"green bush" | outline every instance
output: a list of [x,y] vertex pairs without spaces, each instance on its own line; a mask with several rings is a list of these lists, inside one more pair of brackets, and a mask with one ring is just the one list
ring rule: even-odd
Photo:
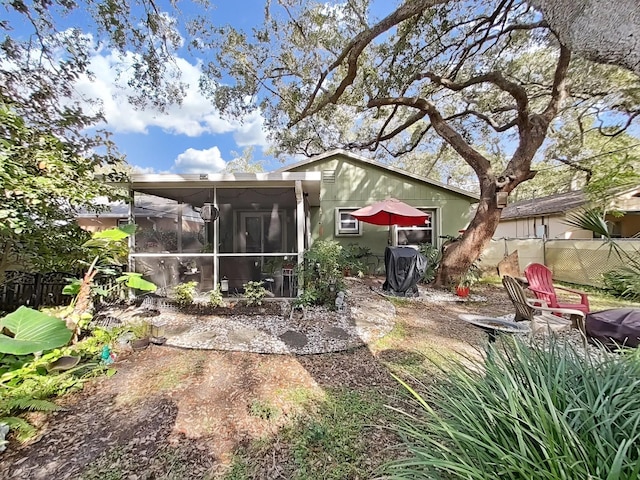
[[338,242],[329,240],[321,240],[313,243],[311,248],[305,252],[303,273],[304,291],[307,292],[305,304],[314,305],[325,305],[330,307],[334,306],[336,292],[344,289],[344,280],[343,271],[346,265],[342,246]]
[[175,286],[174,291],[174,297],[177,303],[181,305],[189,305],[193,303],[195,298],[196,292],[196,288],[198,283],[194,281],[189,282],[181,283]]
[[430,283],[434,280],[436,272],[438,268],[441,256],[441,251],[437,246],[427,243],[423,243],[425,244],[420,244],[419,252],[426,257],[427,261],[427,267],[423,275],[422,280],[425,283]]
[[[86,338],[73,345],[53,350],[40,356],[0,354],[0,423],[6,423],[15,434],[18,440],[23,441],[36,434],[36,429],[19,415],[26,411],[51,411],[60,408],[48,399],[81,389],[86,379],[99,374],[109,372],[105,367],[98,364],[99,357],[104,345],[113,342],[116,334],[97,328]],[[80,356],[83,361],[77,366],[62,372],[49,371],[48,367],[61,356]]]
[[410,455],[389,465],[390,478],[463,478],[468,480],[493,478],[510,479],[638,479],[640,474],[640,394],[640,357],[638,353],[607,358],[598,364],[583,358],[574,351],[551,342],[543,347],[530,347],[516,340],[502,351],[491,350],[489,359],[483,364],[474,360],[448,361],[440,365],[435,384],[429,386],[422,395],[406,385],[417,400],[422,413],[418,415],[402,414],[397,422],[397,429],[409,450]]
[[224,307],[225,305],[224,299],[221,291],[219,286],[210,292],[209,297],[209,306],[214,307],[212,308],[220,307]]
[[603,274],[603,280],[605,288],[612,294],[616,296],[626,298],[630,300],[640,300],[640,269],[633,265],[616,269]]
[[371,254],[371,249],[357,244],[352,243],[342,248],[342,253],[339,259],[342,271],[349,271],[351,275],[363,276],[366,269],[366,260]]
[[267,294],[267,290],[263,287],[262,282],[255,281],[251,281],[243,284],[244,292],[244,296],[246,300],[247,305],[252,306],[256,306],[261,305],[263,300]]

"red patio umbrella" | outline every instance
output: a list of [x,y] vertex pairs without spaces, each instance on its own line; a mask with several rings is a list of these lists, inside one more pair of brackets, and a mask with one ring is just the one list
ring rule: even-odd
[[359,220],[376,225],[386,225],[390,226],[395,225],[407,227],[422,225],[429,219],[429,214],[394,198],[387,199],[359,209],[350,214]]

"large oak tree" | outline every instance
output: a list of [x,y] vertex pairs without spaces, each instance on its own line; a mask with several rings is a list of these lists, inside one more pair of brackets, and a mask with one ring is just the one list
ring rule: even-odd
[[[557,39],[539,13],[522,2],[506,0],[479,3],[424,0],[406,2],[380,20],[371,20],[368,1],[351,1],[340,6],[283,0],[268,11],[264,28],[248,36],[229,27],[218,30],[217,57],[209,66],[207,78],[220,108],[236,113],[253,106],[247,99],[255,98],[263,109],[278,146],[286,152],[312,155],[336,146],[384,151],[394,156],[437,149],[442,141],[460,156],[476,174],[481,198],[476,213],[462,238],[445,251],[435,283],[442,286],[454,282],[480,254],[496,229],[501,212],[496,200],[498,194],[509,194],[520,184],[536,176],[530,165],[546,139],[550,127],[562,128],[560,117],[568,107],[599,115],[608,130],[633,119],[637,109],[636,78],[631,74],[573,59],[570,51]],[[492,155],[486,145],[500,145],[501,155]],[[235,83],[220,75],[223,71],[233,76]]]

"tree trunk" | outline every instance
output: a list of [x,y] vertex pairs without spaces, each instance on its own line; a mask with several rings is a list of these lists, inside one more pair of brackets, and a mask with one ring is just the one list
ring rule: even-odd
[[481,189],[481,196],[477,211],[469,226],[461,238],[446,246],[434,281],[432,286],[448,288],[458,284],[461,276],[465,273],[486,247],[495,232],[501,216],[501,210],[497,206],[495,197],[496,187],[495,181],[485,181],[486,186]]
[[628,69],[640,75],[640,8],[637,0],[618,0],[612,3],[599,0],[530,0],[530,3],[541,10],[545,19],[560,39],[572,52],[596,62],[617,65]]

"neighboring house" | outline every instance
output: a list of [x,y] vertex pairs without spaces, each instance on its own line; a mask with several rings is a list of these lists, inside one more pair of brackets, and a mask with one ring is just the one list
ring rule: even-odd
[[134,201],[131,210],[81,217],[78,221],[86,228],[107,227],[130,221],[140,225],[131,243],[131,263],[136,270],[147,275],[162,289],[182,281],[197,280],[204,291],[220,284],[231,293],[239,291],[247,281],[263,280],[277,296],[295,296],[295,280],[291,274],[291,267],[302,262],[304,251],[317,239],[334,239],[345,245],[352,243],[369,248],[373,255],[382,256],[388,243],[389,227],[364,224],[352,217],[349,212],[388,197],[394,197],[430,213],[430,223],[415,227],[390,229],[393,245],[415,245],[426,242],[439,246],[441,235],[455,235],[468,225],[470,206],[478,201],[476,195],[393,167],[389,167],[348,152],[336,150],[269,173],[204,174],[133,174],[129,187]]
[[[592,206],[582,191],[573,191],[544,197],[512,203],[503,209],[500,222],[493,238],[536,238],[559,239],[577,239],[594,238],[590,231],[577,229],[565,223],[572,213],[578,212]],[[601,205],[609,211],[616,209],[625,214],[620,218],[608,213],[605,218],[609,223],[612,236],[619,238],[627,238],[635,236],[640,232],[640,186],[613,194],[607,205]]]

